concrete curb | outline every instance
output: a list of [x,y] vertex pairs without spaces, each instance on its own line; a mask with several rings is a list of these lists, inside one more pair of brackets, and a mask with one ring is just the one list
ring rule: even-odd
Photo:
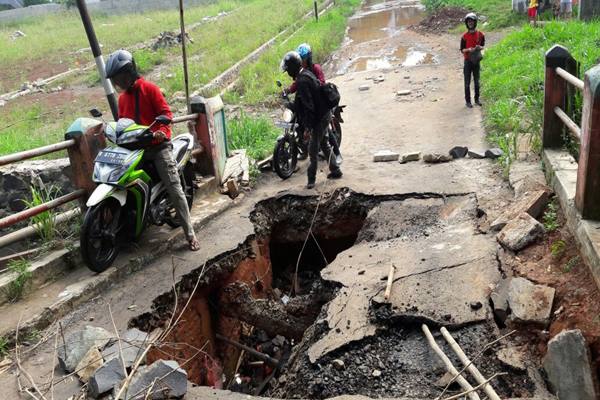
[[[66,287],[60,295],[60,299],[46,308],[41,312],[22,322],[18,332],[26,335],[28,331],[44,329],[79,305],[95,297],[111,285],[132,273],[138,271],[161,255],[186,241],[182,229],[178,229],[165,240],[158,241],[147,248],[136,251],[136,255],[120,265],[112,267],[100,274],[91,276],[81,281]],[[192,217],[195,231],[239,202],[231,201],[227,196],[219,196],[209,209],[202,209]],[[13,346],[16,331],[16,327],[3,327],[0,336],[5,337]],[[164,232],[159,231],[153,232],[164,237]],[[243,194],[237,199],[243,199]],[[197,199],[199,204],[202,199]]]
[[568,227],[573,234],[581,251],[583,259],[589,267],[597,286],[600,288],[600,221],[583,220],[580,214],[575,207],[574,201],[575,197],[578,165],[572,156],[565,151],[552,149],[545,149],[543,155],[543,159],[545,167],[546,178],[549,184],[554,190],[559,200],[561,207],[565,214]]

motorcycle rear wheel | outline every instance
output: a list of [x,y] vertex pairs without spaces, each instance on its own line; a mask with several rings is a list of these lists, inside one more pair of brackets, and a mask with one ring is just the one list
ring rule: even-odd
[[113,263],[120,251],[119,242],[117,238],[119,231],[121,207],[120,203],[114,198],[107,198],[100,203],[88,209],[81,228],[80,241],[80,247],[83,260],[90,270],[99,273],[103,272]]
[[298,152],[293,138],[289,135],[285,135],[282,139],[278,140],[275,146],[273,156],[273,162],[274,170],[281,179],[288,179],[296,169]]

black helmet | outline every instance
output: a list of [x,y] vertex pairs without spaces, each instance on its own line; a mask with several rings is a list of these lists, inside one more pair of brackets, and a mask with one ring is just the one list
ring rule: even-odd
[[284,57],[281,63],[281,70],[288,73],[292,77],[296,77],[301,69],[302,61],[300,55],[295,51],[289,51]]
[[471,12],[472,13],[469,13],[465,16],[464,21],[467,28],[468,29],[469,29],[468,22],[470,20],[474,21],[475,25],[474,26],[475,29],[477,26],[478,18],[476,14]]
[[129,51],[123,50],[118,50],[109,55],[108,59],[106,63],[106,78],[110,79],[113,78],[118,74],[122,72],[128,72],[137,77],[137,71],[136,67],[135,62],[132,55]]

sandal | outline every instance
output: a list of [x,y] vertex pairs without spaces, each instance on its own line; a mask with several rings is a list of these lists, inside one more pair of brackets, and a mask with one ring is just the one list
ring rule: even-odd
[[192,251],[196,251],[200,250],[200,246],[199,241],[195,238],[191,238],[193,239],[188,240],[189,250]]

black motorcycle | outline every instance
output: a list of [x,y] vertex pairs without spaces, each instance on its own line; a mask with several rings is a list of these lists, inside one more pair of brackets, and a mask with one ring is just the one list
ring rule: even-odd
[[[308,158],[308,148],[309,138],[304,135],[305,130],[299,123],[296,115],[292,110],[291,104],[288,93],[283,90],[282,97],[285,102],[285,107],[281,121],[275,124],[284,130],[283,134],[278,137],[275,146],[273,154],[273,169],[281,179],[287,179],[296,171],[297,161]],[[329,139],[333,149],[337,147],[336,153],[339,153],[342,137],[341,123],[344,122],[341,115],[345,106],[338,106],[333,110],[331,122],[328,128]],[[278,88],[282,86],[281,82],[277,81]],[[338,161],[342,157],[338,155]]]

